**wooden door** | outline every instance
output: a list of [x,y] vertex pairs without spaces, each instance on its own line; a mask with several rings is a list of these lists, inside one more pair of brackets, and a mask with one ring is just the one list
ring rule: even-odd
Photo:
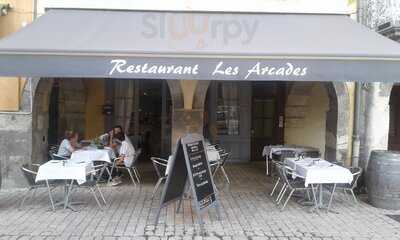
[[251,132],[251,159],[254,161],[261,161],[265,159],[261,156],[264,145],[279,144],[283,143],[283,128],[284,96],[284,83],[268,82],[263,82],[259,83],[253,83],[252,92],[252,121]]

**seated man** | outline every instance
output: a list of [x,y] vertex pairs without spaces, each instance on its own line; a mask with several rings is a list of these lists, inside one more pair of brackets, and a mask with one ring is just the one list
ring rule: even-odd
[[[133,163],[135,155],[135,150],[132,144],[126,140],[125,135],[122,133],[116,133],[114,137],[114,148],[118,150],[117,151],[119,155],[116,161],[116,165],[118,166],[131,167]],[[121,181],[119,176],[118,176],[113,179],[112,186],[117,185],[121,183],[123,181]]]
[[117,134],[121,134],[124,135],[125,139],[128,143],[132,144],[130,140],[126,134],[124,132],[122,126],[118,125],[116,125],[108,132],[103,134],[100,136],[99,137],[100,140],[104,146],[111,146],[113,143],[114,139]]

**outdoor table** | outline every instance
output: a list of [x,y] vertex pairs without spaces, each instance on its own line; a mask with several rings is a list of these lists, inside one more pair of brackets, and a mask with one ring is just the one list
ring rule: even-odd
[[[329,162],[323,159],[317,158],[306,158],[302,159],[296,158],[285,158],[285,163],[288,167],[292,169],[295,174],[304,178],[305,187],[311,186],[315,198],[315,208],[325,208],[323,202],[323,196],[322,189],[324,184],[333,184],[333,188],[327,208],[328,212],[330,206],[335,189],[337,184],[345,184],[353,182],[353,176],[349,169],[343,167]],[[319,196],[316,195],[314,185],[316,185],[319,190]]]
[[95,161],[104,161],[110,163],[111,163],[111,159],[115,158],[115,154],[113,150],[111,148],[99,149],[91,148],[88,148],[79,150],[73,152],[71,156],[71,159],[78,161],[92,162]]
[[288,150],[293,151],[297,154],[300,154],[304,152],[311,151],[318,151],[319,153],[319,149],[312,147],[307,146],[289,145],[265,145],[263,149],[262,156],[265,157],[266,161],[266,175],[269,175],[269,169],[268,162],[271,158],[272,159],[274,153],[278,153],[281,151],[283,151]]
[[90,173],[93,169],[93,167],[91,163],[85,161],[67,160],[51,160],[44,164],[39,167],[37,175],[35,180],[36,182],[44,180],[65,180],[64,193],[64,200],[62,201],[64,205],[64,209],[68,208],[74,211],[76,211],[72,208],[72,204],[69,197],[72,189],[73,183],[75,180],[78,184],[82,184],[86,182],[86,178]]

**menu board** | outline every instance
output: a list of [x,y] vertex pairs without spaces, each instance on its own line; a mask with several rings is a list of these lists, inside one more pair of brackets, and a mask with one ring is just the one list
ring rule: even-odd
[[187,161],[189,172],[190,177],[191,177],[199,208],[202,209],[212,204],[215,200],[215,193],[211,177],[211,175],[202,138],[201,140],[190,141],[194,139],[188,138],[183,139],[185,154],[187,157]]
[[171,203],[179,199],[178,211],[184,195],[187,184],[189,184],[194,195],[193,198],[196,202],[196,207],[199,214],[199,222],[203,230],[203,222],[201,218],[201,211],[215,204],[219,220],[220,219],[220,215],[213,181],[204,145],[204,137],[198,134],[190,134],[180,139],[179,139],[176,146],[176,150],[172,158],[168,164],[169,165],[167,178],[161,198],[161,205],[156,215],[155,224],[157,224],[162,208]]
[[170,166],[168,170],[166,183],[164,189],[162,199],[162,205],[167,203],[181,198],[184,193],[185,187],[187,180],[188,172],[186,168],[185,157],[180,138],[176,145],[176,150],[172,158],[169,163]]

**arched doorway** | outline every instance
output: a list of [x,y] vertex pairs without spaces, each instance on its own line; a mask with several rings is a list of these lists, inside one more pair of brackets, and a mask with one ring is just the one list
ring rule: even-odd
[[349,111],[350,103],[346,83],[326,82],[294,82],[290,84],[285,109],[285,143],[309,145],[319,148],[326,159],[336,161],[345,162],[348,156],[349,120]]
[[[58,144],[62,138],[65,130],[73,130],[78,132],[82,139],[93,139],[117,125],[122,125],[128,135],[137,148],[144,148],[142,160],[149,161],[149,156],[168,156],[170,153],[172,100],[168,85],[165,80],[113,79],[73,79],[57,78],[55,79],[40,79],[35,92],[33,114],[32,129],[33,144],[32,157],[33,161],[43,161],[47,159],[49,145]],[[105,104],[111,104],[113,110],[110,115],[104,109]]]
[[207,93],[205,104],[204,129],[204,135],[212,141],[218,141],[232,151],[233,161],[264,160],[261,153],[264,145],[285,144],[307,145],[319,148],[324,156],[331,161],[339,161],[343,162],[348,158],[349,118],[349,98],[346,83],[298,82],[216,82],[211,83]]

